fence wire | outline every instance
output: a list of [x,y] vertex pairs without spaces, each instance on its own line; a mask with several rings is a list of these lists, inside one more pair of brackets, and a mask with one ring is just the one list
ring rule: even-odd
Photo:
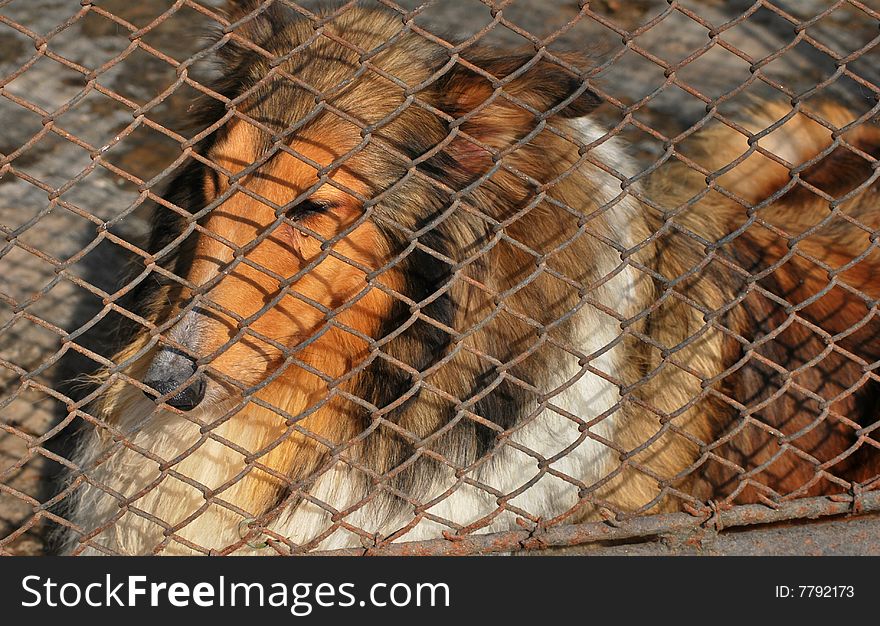
[[[229,554],[471,554],[645,538],[701,527],[725,527],[880,510],[877,297],[873,272],[878,234],[878,157],[880,7],[862,1],[598,2],[499,0],[342,2],[330,8],[297,1],[143,0],[0,0],[0,467],[0,554],[86,553]],[[710,201],[736,207],[737,224],[703,231],[693,216]],[[826,142],[801,155],[770,139],[788,130],[795,145],[819,134]],[[750,198],[750,183],[782,169],[783,182]],[[585,207],[571,185],[580,175],[594,196]],[[729,139],[737,151],[699,142],[706,132]],[[340,76],[339,68],[321,54],[357,60]],[[626,231],[635,211],[651,229]],[[478,125],[504,108],[491,134]],[[588,116],[585,135],[564,120]],[[653,300],[630,304],[649,284]],[[428,70],[415,50],[432,50]],[[382,17],[357,21],[368,7]],[[796,208],[820,202],[823,214]]]

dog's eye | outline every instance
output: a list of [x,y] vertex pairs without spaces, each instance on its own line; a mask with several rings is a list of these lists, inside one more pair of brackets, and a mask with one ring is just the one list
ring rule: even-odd
[[330,202],[325,202],[309,199],[307,199],[287,209],[285,216],[292,220],[300,220],[313,215],[327,212],[333,206]]
[[218,172],[208,167],[208,174],[206,177],[206,183],[205,187],[207,196],[210,199],[214,199],[221,194],[225,190]]

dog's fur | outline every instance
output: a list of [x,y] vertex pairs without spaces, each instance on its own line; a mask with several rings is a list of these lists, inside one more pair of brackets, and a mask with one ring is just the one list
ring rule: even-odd
[[[873,300],[880,297],[880,256],[872,244],[880,216],[873,160],[880,156],[880,129],[862,122],[833,140],[831,130],[786,106],[764,104],[740,116],[749,134],[777,127],[755,141],[721,123],[703,130],[651,176],[640,176],[619,144],[589,118],[599,101],[578,76],[549,59],[479,50],[452,61],[445,49],[405,29],[398,15],[356,8],[343,11],[319,30],[281,9],[245,0],[228,9],[237,36],[222,47],[223,77],[198,117],[204,127],[227,120],[196,147],[197,155],[179,172],[155,218],[146,267],[154,270],[135,298],[142,319],[104,374],[77,457],[64,551],[78,553],[274,553],[254,548],[256,527],[281,551],[352,546],[512,528],[520,517],[530,523],[594,519],[602,508],[621,514],[667,511],[715,497],[738,503],[847,491],[878,476],[871,431],[878,391],[871,369],[880,350]],[[194,355],[208,384],[206,398],[189,413],[157,405],[138,384],[165,345]],[[843,109],[825,105],[816,114],[839,129],[853,121]],[[584,66],[578,57],[562,55],[563,63]]]

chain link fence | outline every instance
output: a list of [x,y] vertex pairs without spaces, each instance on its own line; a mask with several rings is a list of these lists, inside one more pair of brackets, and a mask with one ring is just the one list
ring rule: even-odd
[[0,553],[145,554],[468,554],[639,540],[694,531],[880,510],[877,289],[878,186],[880,5],[852,0],[690,2],[485,0],[341,2],[330,8],[312,2],[195,0],[0,0]]

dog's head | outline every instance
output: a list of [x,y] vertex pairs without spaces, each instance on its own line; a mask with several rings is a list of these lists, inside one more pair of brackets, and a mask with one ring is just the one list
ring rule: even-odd
[[269,380],[287,381],[306,391],[320,391],[359,368],[378,342],[401,341],[421,328],[401,366],[419,370],[440,357],[455,326],[456,305],[451,284],[464,276],[483,281],[490,270],[479,254],[504,220],[528,204],[537,186],[549,182],[578,159],[577,148],[544,124],[585,115],[599,102],[575,71],[579,58],[490,52],[457,53],[410,30],[398,14],[348,8],[319,26],[278,7],[262,10],[260,2],[237,2],[227,16],[236,27],[221,50],[223,74],[211,104],[204,107],[203,122],[214,129],[200,147],[201,152],[171,186],[170,201],[194,215],[176,221],[188,238],[157,235],[157,247],[179,250],[173,270],[180,276],[163,329],[163,340],[144,381],[165,396],[167,403],[187,411],[208,398],[216,400],[253,389]]

